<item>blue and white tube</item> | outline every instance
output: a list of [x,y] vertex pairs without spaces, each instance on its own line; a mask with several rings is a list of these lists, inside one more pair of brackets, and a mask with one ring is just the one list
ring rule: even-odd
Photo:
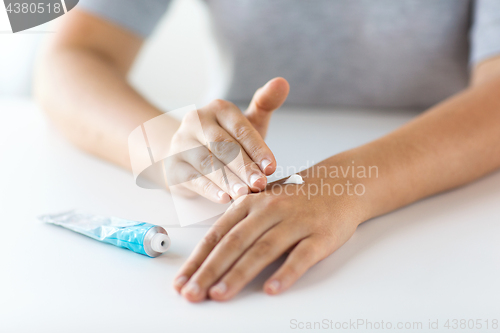
[[131,251],[152,257],[156,257],[167,251],[171,243],[169,236],[163,227],[143,222],[132,221],[114,217],[107,217],[82,213],[75,211],[70,211],[58,214],[39,216],[40,221],[61,226],[100,241],[131,250]]

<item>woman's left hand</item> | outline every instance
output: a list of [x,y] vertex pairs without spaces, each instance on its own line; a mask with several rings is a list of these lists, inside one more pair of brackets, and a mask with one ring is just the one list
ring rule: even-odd
[[[305,184],[300,185],[275,183],[269,185],[265,191],[244,196],[236,200],[225,213],[211,228],[180,270],[174,282],[174,288],[190,301],[198,302],[208,298],[220,301],[227,300],[233,297],[266,267],[286,252],[290,251],[286,260],[282,265],[264,284],[264,291],[268,294],[278,294],[287,289],[305,273],[309,268],[335,251],[349,239],[363,219],[360,215],[359,196],[346,194],[338,196],[333,194],[317,193],[312,195],[311,184],[315,184],[315,189],[320,189],[325,182],[319,178],[305,178]],[[330,179],[327,186],[332,186],[340,181]]]

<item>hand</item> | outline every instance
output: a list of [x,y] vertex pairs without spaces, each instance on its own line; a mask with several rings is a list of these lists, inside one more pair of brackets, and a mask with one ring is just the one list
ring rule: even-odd
[[[264,87],[257,90],[246,112],[242,113],[239,108],[229,102],[217,99],[205,107],[190,113],[184,117],[179,129],[173,137],[170,151],[172,156],[166,164],[168,185],[180,184],[185,188],[218,203],[227,203],[231,198],[237,198],[250,192],[257,192],[262,190],[266,187],[267,181],[266,175],[272,174],[276,168],[276,161],[274,155],[264,141],[272,112],[281,106],[288,94],[289,88],[287,81],[282,78],[276,78],[268,82]],[[224,170],[225,174],[213,172],[218,170]],[[235,158],[241,153],[241,158]]]
[[[287,251],[291,250],[285,262],[264,284],[264,291],[269,294],[277,294],[287,289],[296,281],[312,266],[336,250],[349,239],[363,219],[359,205],[360,198],[355,196],[313,195],[306,190],[313,184],[320,186],[325,182],[318,178],[306,178],[303,185],[283,185],[281,181],[268,185],[266,191],[241,197],[235,201],[225,213],[211,228],[180,270],[174,282],[174,288],[190,301],[195,302],[201,301],[209,297],[215,300],[228,300],[234,296],[261,271]],[[329,185],[333,187],[339,180],[332,179]]]

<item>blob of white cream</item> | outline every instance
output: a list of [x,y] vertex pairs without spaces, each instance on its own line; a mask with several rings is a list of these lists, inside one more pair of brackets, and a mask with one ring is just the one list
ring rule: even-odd
[[285,184],[303,184],[304,182],[303,178],[299,175],[297,174],[293,174],[295,175],[291,175],[284,183]]

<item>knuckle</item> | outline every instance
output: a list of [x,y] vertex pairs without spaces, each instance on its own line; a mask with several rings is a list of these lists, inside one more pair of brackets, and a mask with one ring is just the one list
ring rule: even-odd
[[265,154],[266,150],[262,145],[254,144],[248,148],[248,152],[250,156],[254,156],[257,157],[262,156]]
[[253,170],[254,168],[254,163],[251,161],[247,161],[237,166],[237,172],[241,175],[243,175]]
[[253,132],[251,128],[246,124],[241,123],[237,123],[236,125],[235,123],[234,135],[235,133],[235,140],[236,138],[239,142],[240,141],[250,138]]
[[[195,121],[199,121],[199,111],[195,109],[193,110],[189,110],[191,111],[187,112],[183,119],[182,123],[185,124],[191,124],[195,122]],[[201,113],[201,110],[200,111]]]
[[313,234],[316,234],[317,240],[323,242],[335,242],[339,240],[338,237],[339,236],[336,231],[337,230],[327,223],[321,223],[319,224],[313,224],[312,226],[314,229]]
[[224,243],[225,246],[232,250],[238,250],[242,248],[243,244],[243,238],[241,234],[233,231],[233,232],[228,233],[224,238],[225,238]]
[[321,257],[321,258],[325,256],[325,254],[330,252],[332,248],[334,248],[337,243],[337,237],[334,235],[327,236],[323,236],[317,237],[315,242],[309,244],[308,250],[306,256],[311,259]]
[[219,110],[227,108],[229,106],[229,102],[225,100],[221,99],[215,99],[209,104],[213,107]]
[[211,247],[215,247],[213,246],[217,245],[220,240],[220,236],[217,232],[213,231],[211,231],[204,236],[202,240],[202,244]]
[[215,185],[211,182],[209,181],[205,183],[202,190],[203,190],[203,193],[207,194],[211,193],[214,186]]
[[269,253],[272,247],[273,242],[272,242],[269,240],[261,240],[256,243],[254,247],[254,256],[256,257],[260,257],[265,255]]
[[228,139],[222,138],[220,138],[219,141],[213,141],[215,142],[213,145],[212,149],[215,155],[218,156],[232,155],[236,155],[237,152],[239,152],[239,145],[236,143]]
[[211,133],[209,133],[209,138],[211,142],[219,143],[228,141],[225,136],[220,130],[221,129],[218,129],[214,131],[211,131]]
[[207,153],[200,161],[200,168],[203,174],[205,175],[211,173],[213,168],[213,159],[211,154]]

